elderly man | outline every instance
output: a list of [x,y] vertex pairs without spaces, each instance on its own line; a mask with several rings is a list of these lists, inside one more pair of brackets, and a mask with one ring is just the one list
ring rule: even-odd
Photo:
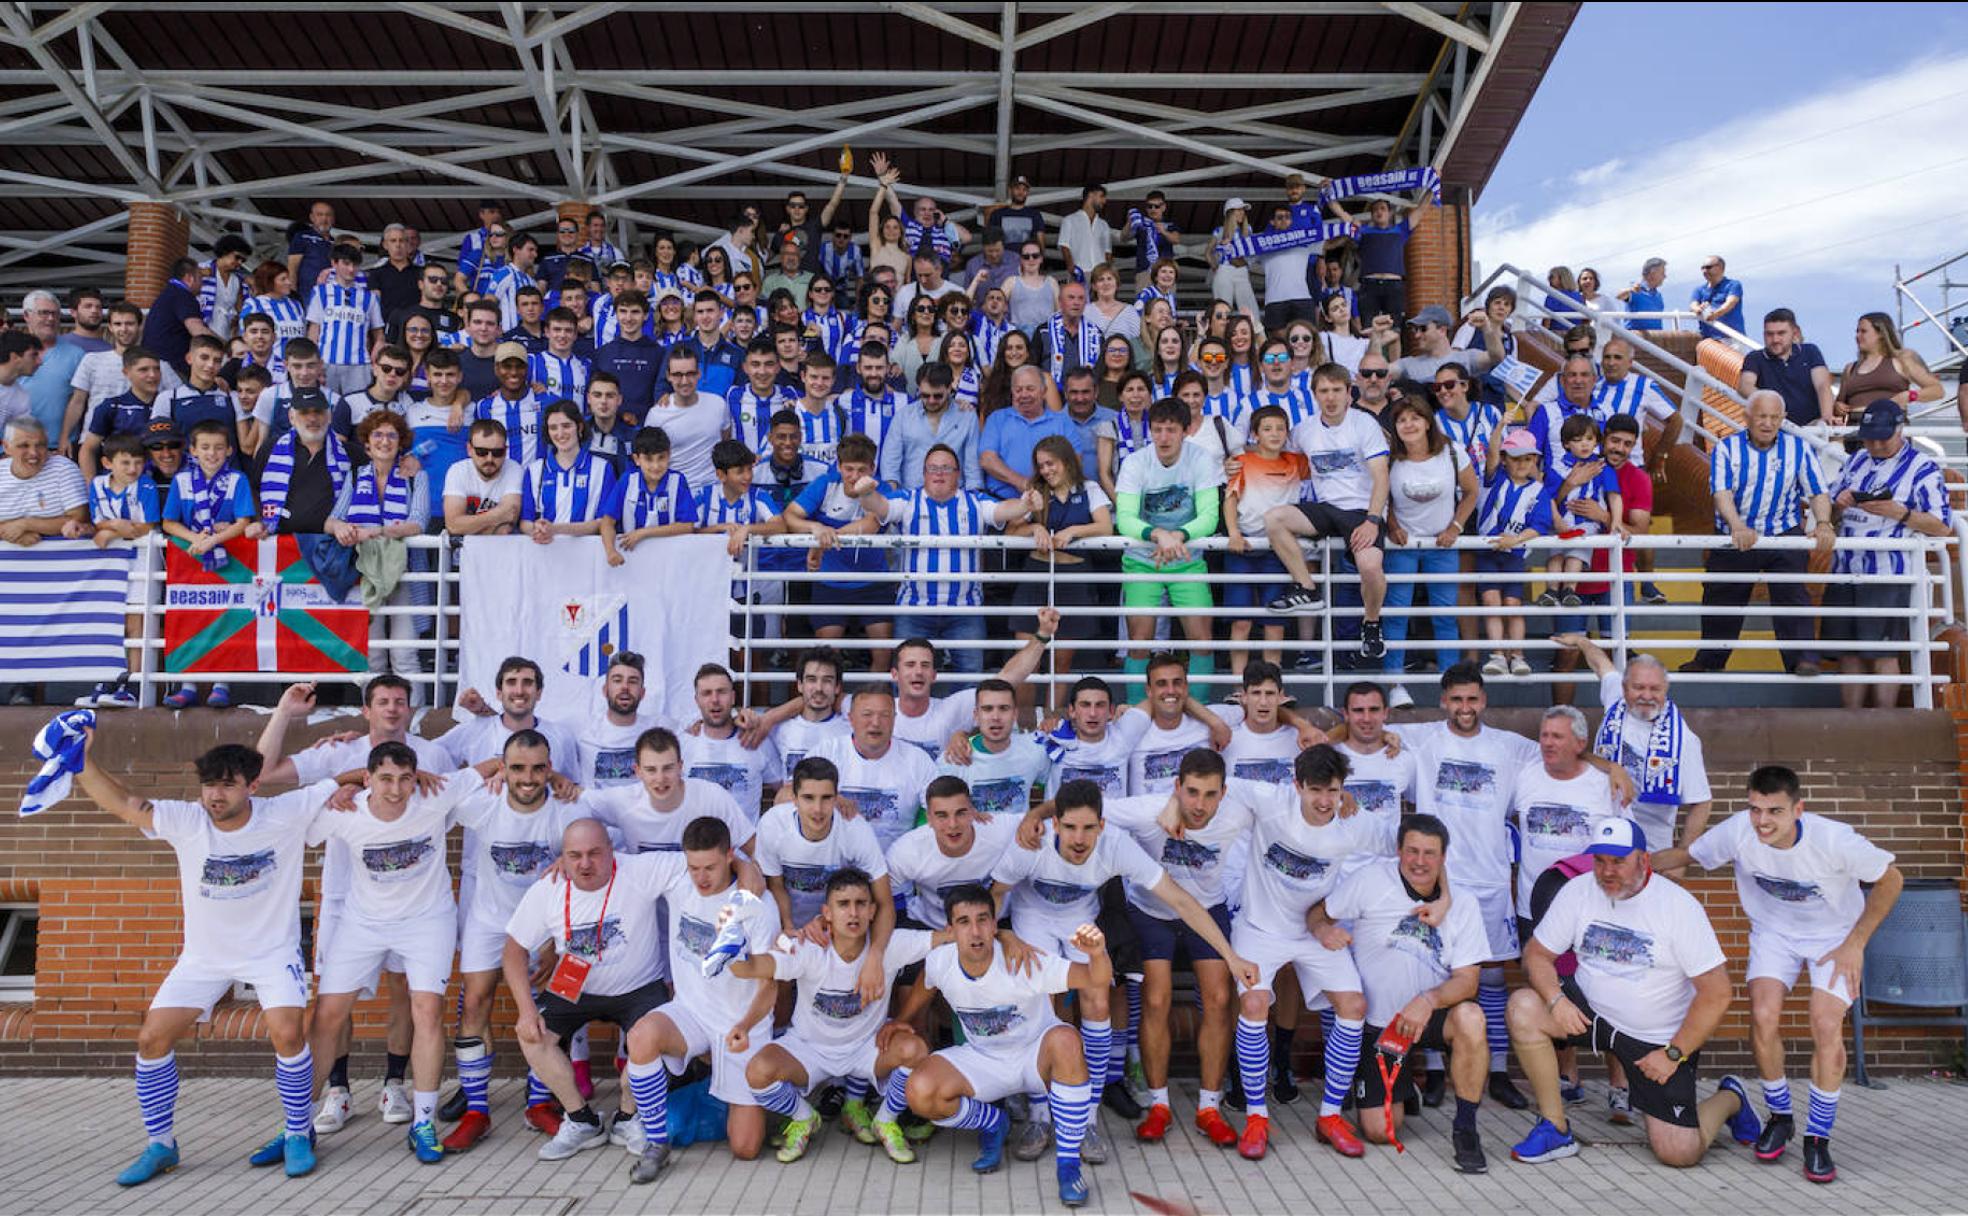
[[1537,740],[1538,758],[1523,766],[1513,784],[1509,814],[1518,835],[1517,910],[1521,929],[1527,933],[1532,916],[1531,897],[1536,880],[1551,864],[1584,851],[1601,820],[1621,815],[1612,784],[1604,771],[1588,763],[1590,732],[1585,715],[1573,706],[1555,705],[1544,711]]
[[[1518,1161],[1534,1164],[1576,1155],[1580,1145],[1571,1133],[1561,1091],[1556,1049],[1565,1045],[1586,1046],[1618,1057],[1631,1081],[1633,1106],[1648,1116],[1648,1145],[1661,1164],[1684,1168],[1698,1163],[1725,1122],[1738,1143],[1756,1144],[1762,1130],[1738,1077],[1724,1076],[1716,1092],[1698,1102],[1695,1056],[1720,1023],[1732,1002],[1732,988],[1718,939],[1699,901],[1653,869],[1637,824],[1617,817],[1600,822],[1585,850],[1593,856],[1593,873],[1575,876],[1558,891],[1525,950],[1528,987],[1512,993],[1509,1009],[1512,1037],[1543,1117],[1511,1153]],[[1576,975],[1560,980],[1555,958],[1569,950],[1577,959]]]
[[1067,372],[1079,367],[1098,367],[1101,338],[1099,330],[1084,318],[1088,290],[1082,282],[1068,282],[1058,290],[1059,311],[1033,334],[1032,363],[1045,369],[1062,387]]
[[[1630,313],[1657,313],[1665,311],[1665,299],[1661,289],[1666,277],[1667,263],[1662,257],[1650,257],[1643,265],[1640,277],[1627,288],[1617,293],[1617,297]],[[1664,328],[1664,321],[1657,317],[1652,319],[1640,318],[1625,321],[1627,328],[1634,330],[1659,330]]]
[[1623,768],[1639,792],[1631,813],[1643,829],[1650,848],[1657,853],[1676,844],[1676,815],[1685,811],[1686,830],[1678,838],[1691,841],[1703,832],[1712,809],[1712,796],[1700,737],[1691,729],[1668,694],[1668,672],[1653,655],[1635,655],[1621,672],[1604,650],[1580,633],[1563,633],[1553,639],[1577,652],[1600,680],[1600,700],[1606,711],[1593,745],[1593,752]]
[[0,462],[0,541],[26,547],[51,536],[78,539],[89,536],[87,487],[78,467],[65,457],[51,455],[47,432],[37,419],[21,415],[8,421],[4,429],[6,459]]
[[288,407],[292,426],[261,446],[253,469],[258,487],[262,524],[269,533],[310,534],[324,533],[336,502],[353,468],[342,440],[331,431],[331,408],[323,389],[297,389]]
[[[1903,410],[1890,400],[1879,400],[1866,407],[1855,433],[1863,449],[1847,462],[1831,491],[1841,536],[1856,538],[1948,537],[1952,532],[1949,493],[1940,464],[1905,439]],[[1926,558],[1900,551],[1846,550],[1834,554],[1832,572],[1839,580],[1826,587],[1823,602],[1825,640],[1905,643],[1909,637],[1907,611],[1911,587],[1900,579],[1925,576]],[[1889,677],[1899,674],[1900,656],[1891,652],[1869,651],[1840,655],[1844,674]],[[1873,705],[1883,708],[1898,704],[1900,689],[1895,683],[1871,685]],[[1864,708],[1868,685],[1849,682],[1840,688],[1845,709]],[[1873,615],[1855,616],[1857,610],[1872,610]]]
[[1736,389],[1747,399],[1759,389],[1775,390],[1784,399],[1787,418],[1797,427],[1820,423],[1833,425],[1835,393],[1829,370],[1817,345],[1803,342],[1793,311],[1781,307],[1766,314],[1763,320],[1764,347],[1745,354]]
[[978,462],[984,477],[984,490],[995,498],[1008,499],[1022,495],[1031,483],[1034,461],[1034,446],[1044,437],[1058,435],[1074,443],[1076,427],[1066,413],[1046,409],[1044,373],[1029,362],[1013,371],[1011,387],[1011,408],[996,411],[985,421],[979,442]]
[[412,250],[408,228],[400,223],[390,223],[384,230],[381,237],[386,259],[367,270],[369,285],[378,293],[383,316],[389,318],[418,304],[421,296],[420,281],[423,269]]
[[1564,422],[1575,415],[1598,416],[1592,400],[1597,380],[1597,369],[1588,353],[1567,354],[1558,375],[1552,379],[1559,386],[1556,395],[1549,401],[1539,405],[1529,418],[1526,429],[1531,433],[1537,445],[1544,469],[1550,470],[1553,454],[1563,450],[1559,435]]
[[108,348],[101,336],[103,309],[99,293],[90,290],[78,291],[71,296],[74,328],[69,334],[61,334],[61,304],[51,291],[35,290],[24,296],[21,309],[26,330],[42,347],[39,368],[21,382],[28,392],[29,407],[60,449],[69,437],[62,428],[73,376],[85,354]]
[[1631,416],[1639,421],[1643,436],[1649,420],[1660,423],[1659,432],[1651,460],[1646,457],[1643,446],[1636,446],[1633,456],[1655,479],[1664,476],[1667,458],[1683,429],[1683,418],[1652,377],[1634,369],[1634,346],[1626,338],[1614,337],[1608,340],[1601,352],[1600,375],[1591,395],[1593,409],[1602,423],[1615,416]]
[[[1829,555],[1834,541],[1830,499],[1818,458],[1801,436],[1782,432],[1786,403],[1776,391],[1758,390],[1748,401],[1746,429],[1722,441],[1711,458],[1710,486],[1716,513],[1716,532],[1730,536],[1733,547],[1710,549],[1706,566],[1711,574],[1729,577],[1708,580],[1703,589],[1703,607],[1721,612],[1702,616],[1701,636],[1708,644],[1681,671],[1708,673],[1722,671],[1743,624],[1743,608],[1749,603],[1755,584],[1742,576],[1762,574],[1801,575],[1807,571],[1807,553],[1799,549],[1777,549],[1757,544],[1762,537],[1800,535],[1807,505],[1818,556]],[[1813,619],[1804,615],[1777,615],[1773,621],[1786,669],[1797,675],[1817,675],[1819,663],[1807,650],[1813,637]],[[1802,582],[1774,581],[1766,587],[1772,608],[1809,608],[1810,598]]]

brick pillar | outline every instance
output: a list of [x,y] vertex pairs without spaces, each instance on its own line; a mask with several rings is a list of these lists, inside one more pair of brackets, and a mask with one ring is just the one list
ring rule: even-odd
[[[566,200],[557,204],[557,220],[571,220],[578,225],[583,225],[583,238],[585,241],[585,221],[587,213],[593,208],[591,203],[581,200]],[[547,245],[551,248],[551,240]]]
[[189,217],[170,204],[150,201],[129,202],[124,299],[147,308],[155,299],[169,279],[172,264],[187,254],[189,242]]
[[1426,203],[1408,214],[1414,230],[1406,247],[1407,314],[1411,316],[1427,305],[1441,305],[1456,314],[1460,300],[1470,287],[1469,208],[1465,191],[1446,189],[1444,202],[1439,207]]

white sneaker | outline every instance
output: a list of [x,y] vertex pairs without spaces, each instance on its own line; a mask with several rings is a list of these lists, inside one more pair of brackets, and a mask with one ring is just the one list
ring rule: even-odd
[[321,1100],[313,1122],[313,1130],[319,1134],[331,1134],[341,1129],[351,1116],[352,1108],[351,1096],[348,1089],[337,1086],[326,1089]]
[[609,1141],[609,1135],[600,1122],[586,1124],[571,1118],[564,1118],[556,1135],[538,1150],[538,1159],[551,1161],[566,1160],[585,1150],[600,1148]]
[[1510,675],[1517,677],[1528,677],[1534,674],[1532,667],[1522,655],[1512,657],[1510,661]]
[[1482,674],[1489,677],[1503,677],[1509,673],[1509,663],[1507,657],[1500,652],[1493,652],[1482,668]]
[[380,1093],[378,1107],[382,1121],[389,1124],[403,1124],[411,1121],[413,1114],[413,1103],[402,1081],[387,1081]]
[[618,1111],[610,1126],[608,1139],[610,1144],[624,1148],[630,1156],[640,1156],[647,1139],[639,1115],[622,1117]]
[[1396,684],[1391,687],[1388,696],[1388,709],[1396,709],[1412,707],[1414,703],[1413,698],[1404,685]]

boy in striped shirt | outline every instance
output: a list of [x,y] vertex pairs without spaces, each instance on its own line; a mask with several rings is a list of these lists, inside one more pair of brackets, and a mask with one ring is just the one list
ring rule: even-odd
[[566,400],[581,402],[586,398],[592,361],[576,352],[576,343],[579,336],[577,315],[566,308],[557,308],[547,315],[545,326],[545,349],[529,354],[529,378],[535,391],[545,401]]
[[371,353],[381,342],[384,325],[378,293],[355,283],[361,255],[355,245],[337,245],[331,256],[331,276],[311,290],[307,310],[308,337],[319,346],[325,366],[324,385],[337,397],[360,391],[368,384]]
[[[162,515],[157,483],[145,475],[146,453],[138,435],[114,434],[101,445],[105,470],[89,482],[89,501],[95,544],[102,549],[113,543],[136,541],[154,530]],[[128,686],[129,672],[141,664],[141,648],[132,645],[127,654],[128,669],[112,684],[100,683],[77,704],[105,708],[136,708],[139,700]],[[139,613],[126,614],[126,637],[134,640],[142,637],[143,617]]]
[[621,551],[632,549],[643,540],[692,533],[698,517],[694,499],[684,475],[670,468],[671,442],[667,432],[654,427],[639,431],[630,449],[638,474],[620,479],[615,499],[603,517],[601,535],[611,565],[621,565],[625,559]]
[[775,348],[769,338],[755,338],[746,347],[742,366],[743,380],[730,388],[724,395],[730,409],[732,435],[756,454],[763,455],[768,451],[768,434],[773,417],[782,408],[799,400],[799,395],[778,382],[779,365]]

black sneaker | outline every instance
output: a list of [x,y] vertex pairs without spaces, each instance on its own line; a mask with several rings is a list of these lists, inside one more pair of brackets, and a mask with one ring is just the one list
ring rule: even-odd
[[1383,638],[1381,623],[1377,620],[1362,620],[1360,627],[1360,656],[1371,660],[1383,658],[1387,652]]
[[1537,598],[1535,602],[1539,607],[1554,608],[1560,606],[1560,598],[1557,592],[1551,589],[1546,589]]
[[468,1100],[460,1087],[453,1090],[440,1106],[437,1115],[440,1120],[446,1122],[457,1122],[467,1110]]
[[1820,1184],[1830,1183],[1836,1179],[1837,1171],[1829,1150],[1829,1137],[1805,1135],[1802,1142],[1803,1154],[1803,1174],[1808,1181]]
[[1303,614],[1317,611],[1321,606],[1321,597],[1317,590],[1300,587],[1295,587],[1290,590],[1272,599],[1266,606],[1270,612],[1280,614]]
[[1423,1106],[1430,1109],[1438,1108],[1444,1103],[1447,1086],[1446,1070],[1426,1070],[1421,1096]]
[[1772,1114],[1767,1119],[1754,1148],[1755,1154],[1760,1161],[1775,1162],[1783,1156],[1788,1142],[1794,1134],[1793,1116],[1788,1114]]
[[1271,1084],[1271,1100],[1279,1104],[1288,1106],[1297,1102],[1301,1095],[1301,1089],[1290,1065],[1286,1064],[1275,1069]]
[[1226,1086],[1221,1095],[1220,1104],[1225,1108],[1240,1112],[1246,1111],[1246,1103],[1241,1084],[1240,1074],[1233,1061]]
[[1488,1089],[1489,1097],[1504,1107],[1511,1110],[1523,1110],[1529,1107],[1529,1100],[1514,1086],[1507,1073],[1498,1071],[1490,1074]]
[[1105,1084],[1100,1103],[1125,1121],[1132,1122],[1141,1118],[1145,1112],[1129,1093],[1120,1079]]
[[1641,584],[1639,596],[1641,603],[1647,605],[1661,605],[1668,603],[1668,596],[1654,581],[1646,581]]
[[1562,606],[1568,608],[1577,608],[1582,606],[1583,602],[1581,596],[1574,590],[1567,589],[1560,598]]
[[1481,1145],[1480,1133],[1473,1129],[1466,1131],[1452,1128],[1452,1141],[1454,1156],[1454,1168],[1462,1174],[1483,1174],[1487,1172],[1487,1161]]
[[1410,1118],[1418,1117],[1423,1110],[1419,1096],[1411,1090],[1404,1099],[1402,1104],[1404,1114]]
[[1299,654],[1293,664],[1294,671],[1305,673],[1316,673],[1322,671],[1324,667],[1324,659],[1320,654],[1310,651]]

